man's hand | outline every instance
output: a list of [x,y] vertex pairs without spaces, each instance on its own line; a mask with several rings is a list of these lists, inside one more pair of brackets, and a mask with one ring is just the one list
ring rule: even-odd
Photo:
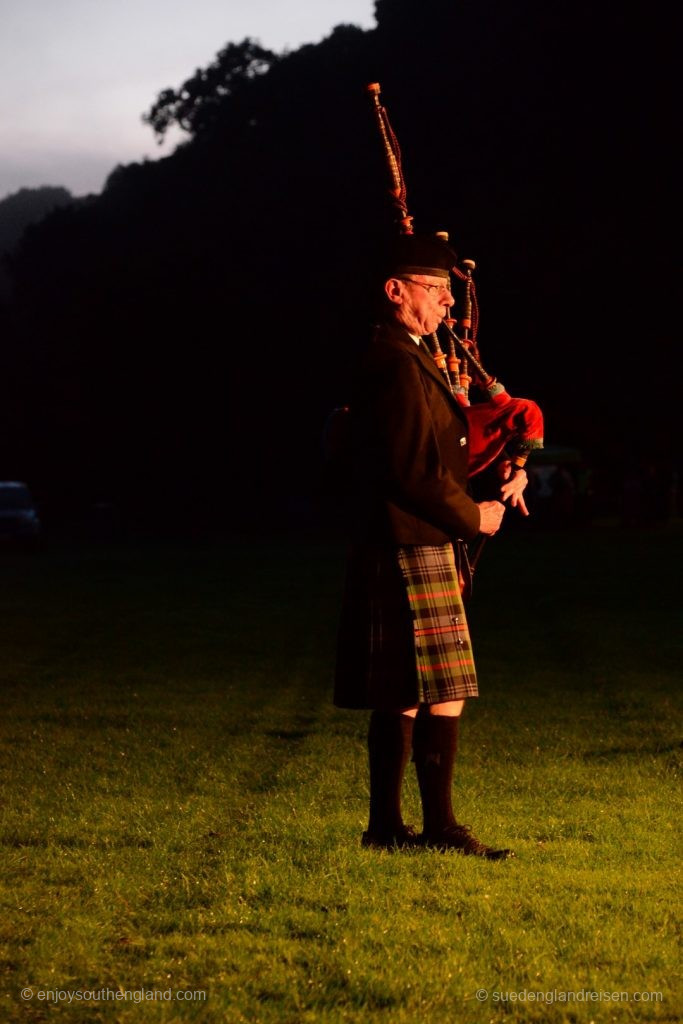
[[510,460],[503,460],[496,466],[499,477],[503,482],[500,489],[500,500],[504,502],[509,501],[510,506],[519,510],[523,515],[528,516],[529,512],[523,497],[523,492],[528,484],[528,478],[525,469],[518,469],[513,473]]
[[505,511],[505,507],[500,501],[487,501],[477,504],[480,511],[480,533],[490,536],[494,535],[499,530]]

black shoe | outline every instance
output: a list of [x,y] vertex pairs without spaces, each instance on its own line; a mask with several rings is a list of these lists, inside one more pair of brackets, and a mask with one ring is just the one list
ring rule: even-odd
[[515,854],[511,849],[494,849],[482,843],[470,833],[468,826],[459,824],[454,824],[445,828],[438,835],[432,836],[424,835],[419,838],[426,847],[444,851],[452,849],[457,850],[464,854],[478,856],[490,860],[501,860],[513,858]]
[[411,825],[402,825],[397,829],[387,832],[374,832],[366,831],[362,833],[361,842],[362,847],[392,850],[418,846],[420,841]]

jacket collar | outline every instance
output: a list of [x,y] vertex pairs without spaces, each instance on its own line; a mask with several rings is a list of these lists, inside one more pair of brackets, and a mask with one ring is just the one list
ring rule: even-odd
[[402,325],[395,323],[388,323],[382,326],[394,342],[414,356],[425,370],[437,382],[452,401],[459,411],[463,410],[462,406],[452,393],[445,380],[443,375],[437,366],[425,337],[421,339],[420,345],[416,345],[413,338]]

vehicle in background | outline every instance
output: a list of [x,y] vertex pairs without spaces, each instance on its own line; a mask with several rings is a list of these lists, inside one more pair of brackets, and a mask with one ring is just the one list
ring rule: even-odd
[[587,525],[592,517],[593,492],[591,471],[578,448],[558,445],[548,445],[531,453],[526,467],[529,483],[525,496],[529,510],[533,514],[535,526],[562,527]]
[[11,543],[28,547],[34,546],[41,540],[42,526],[34,499],[27,485],[23,482],[11,481],[0,481],[0,542]]

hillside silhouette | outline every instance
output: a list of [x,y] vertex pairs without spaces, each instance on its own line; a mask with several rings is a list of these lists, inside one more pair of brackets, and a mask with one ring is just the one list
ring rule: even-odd
[[315,488],[323,426],[329,410],[346,398],[350,366],[371,321],[369,273],[377,241],[394,231],[383,158],[364,87],[376,80],[401,145],[411,213],[417,230],[448,230],[459,256],[476,260],[482,358],[512,393],[536,399],[545,411],[547,440],[580,447],[594,464],[607,492],[618,487],[625,464],[651,454],[667,467],[680,465],[680,429],[674,421],[673,302],[678,258],[670,232],[674,198],[671,28],[637,5],[628,12],[578,4],[377,0],[374,31],[341,24],[323,42],[273,55],[251,39],[224,44],[201,72],[161,91],[143,117],[160,137],[172,123],[184,126],[189,139],[165,159],[115,168],[100,196],[56,210],[24,236],[12,259],[13,297],[0,308],[3,333],[1,475],[26,477],[56,512],[111,501],[127,522],[202,527],[216,523],[273,526],[300,516]]
[[62,187],[45,186],[38,188],[22,188],[0,200],[0,301],[8,301],[11,291],[11,277],[6,266],[6,258],[18,244],[29,227],[40,222],[52,210],[74,202],[74,198],[68,190]]
[[45,186],[38,188],[22,188],[0,201],[0,256],[7,254],[14,248],[30,225],[37,223],[53,210],[73,202],[74,198],[68,190],[59,186]]

